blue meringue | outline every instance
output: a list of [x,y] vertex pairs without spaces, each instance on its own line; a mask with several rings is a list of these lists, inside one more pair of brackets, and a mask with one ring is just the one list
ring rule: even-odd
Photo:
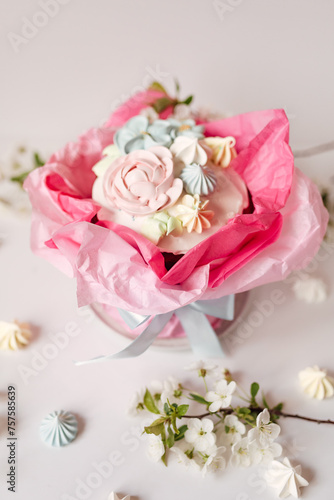
[[58,411],[55,411],[51,413],[46,417],[43,420],[40,427],[40,435],[43,441],[48,444],[55,447],[61,447],[67,445],[75,439],[78,431],[78,423],[73,414],[62,410]]
[[192,195],[197,194],[201,196],[207,196],[214,191],[217,181],[216,177],[214,173],[211,169],[202,166],[196,163],[194,163],[185,166],[180,174],[180,178],[182,179],[186,192]]

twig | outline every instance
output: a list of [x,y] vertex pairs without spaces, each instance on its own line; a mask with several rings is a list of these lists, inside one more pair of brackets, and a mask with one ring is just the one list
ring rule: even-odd
[[[334,424],[334,420],[326,419],[328,420],[314,418],[303,416],[296,414],[286,413],[281,411],[275,410],[271,410],[270,414],[286,418],[294,418],[312,422],[319,424]],[[220,413],[226,415],[233,413],[235,410],[232,408],[226,408],[228,409],[223,409],[218,412],[207,412],[203,414],[194,416],[186,415],[186,418],[202,418]],[[249,410],[257,412],[262,412],[265,408],[257,407],[250,407]]]

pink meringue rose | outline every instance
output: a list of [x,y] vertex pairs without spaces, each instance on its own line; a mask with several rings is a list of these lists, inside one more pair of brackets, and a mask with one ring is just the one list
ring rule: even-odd
[[183,184],[182,180],[178,178],[175,179],[173,173],[173,160],[171,152],[167,148],[158,146],[145,150],[136,150],[125,156],[118,158],[113,162],[104,175],[103,182],[103,188],[106,204],[111,206],[119,208],[132,215],[147,215],[171,206],[175,204],[182,192]]

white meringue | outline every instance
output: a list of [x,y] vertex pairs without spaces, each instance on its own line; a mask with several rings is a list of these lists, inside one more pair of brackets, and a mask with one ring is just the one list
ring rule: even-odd
[[27,323],[23,323],[15,322],[11,323],[0,321],[0,350],[17,350],[26,346],[29,342],[31,335],[31,331],[29,326]]
[[222,137],[208,137],[204,139],[205,144],[212,149],[212,161],[217,165],[223,168],[227,168],[231,162],[237,155],[235,148],[236,142],[234,137],[229,136],[224,138]]
[[209,203],[209,199],[202,203],[197,193],[193,196],[186,194],[181,200],[181,204],[175,205],[168,211],[170,215],[174,216],[182,222],[183,227],[187,228],[188,233],[195,231],[200,234],[202,231],[211,227],[210,221],[214,216],[214,211],[205,209]]
[[193,163],[197,163],[200,165],[205,165],[207,161],[209,155],[211,151],[204,143],[203,141],[201,142],[196,138],[185,136],[178,136],[175,140],[170,149],[174,157],[182,162],[186,165],[189,165]]
[[108,498],[108,500],[131,500],[131,497],[127,495],[127,496],[122,499],[120,499],[116,493],[112,492],[111,493]]
[[265,474],[265,478],[268,484],[277,490],[279,498],[286,498],[291,495],[296,498],[300,498],[300,488],[308,485],[309,484],[307,480],[301,476],[302,469],[300,465],[293,467],[288,458],[284,458],[283,462],[281,462],[274,460]]
[[300,279],[295,282],[292,287],[295,294],[298,299],[304,301],[308,303],[320,303],[326,300],[327,296],[327,288],[325,283],[321,279],[308,277],[304,279]]
[[300,371],[298,375],[300,383],[304,391],[309,397],[314,398],[320,400],[327,398],[332,397],[334,393],[334,381],[331,377],[327,376],[327,372],[325,370],[321,370],[317,365],[312,366],[314,367],[309,367],[304,370]]

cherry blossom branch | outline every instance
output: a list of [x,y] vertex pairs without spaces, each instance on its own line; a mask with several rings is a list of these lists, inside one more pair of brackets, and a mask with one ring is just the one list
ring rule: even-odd
[[[334,424],[334,420],[326,419],[328,420],[322,419],[318,419],[304,416],[300,415],[283,412],[279,410],[269,410],[271,414],[279,417],[300,419],[311,422],[314,422],[318,424]],[[228,409],[223,409],[217,412],[208,412],[198,415],[186,415],[186,418],[197,418],[201,419],[210,416],[216,415],[223,414],[223,416],[231,414],[235,412],[235,408],[226,408]],[[261,413],[265,408],[257,407],[250,407],[250,410]]]

